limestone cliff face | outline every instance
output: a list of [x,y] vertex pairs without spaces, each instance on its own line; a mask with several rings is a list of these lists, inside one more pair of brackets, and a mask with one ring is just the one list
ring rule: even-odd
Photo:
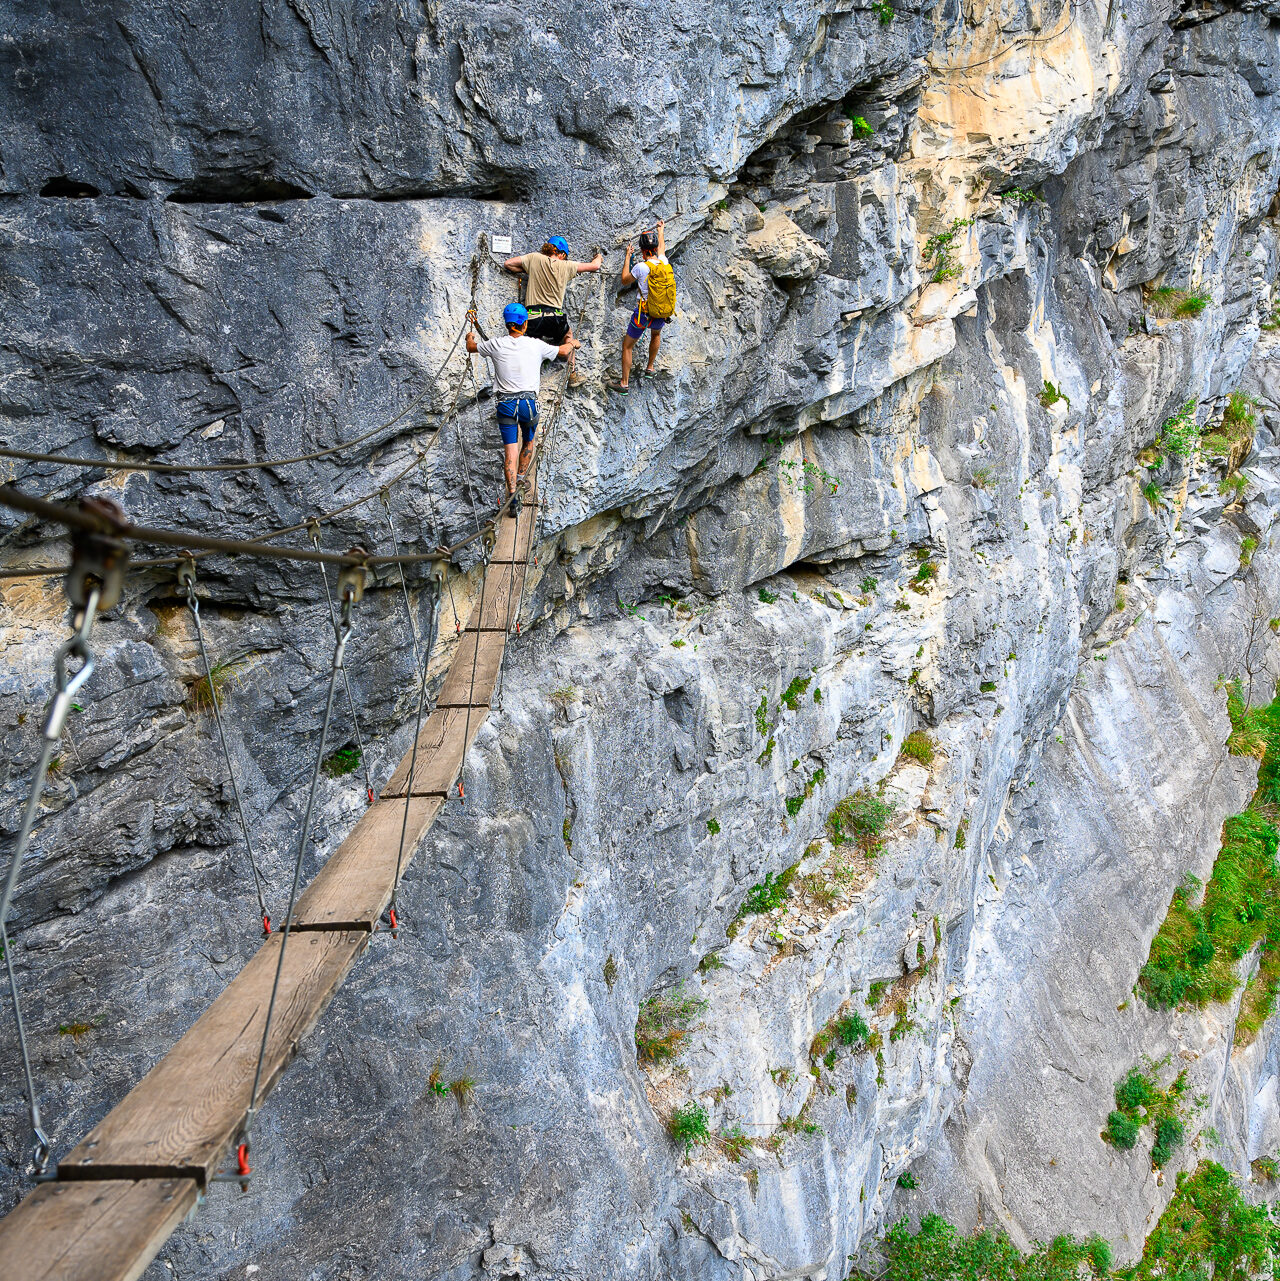
[[[1144,1056],[1175,1055],[1204,1099],[1182,1165],[1207,1152],[1239,1172],[1280,1146],[1275,1028],[1233,1052],[1234,1008],[1155,1014],[1131,993],[1174,887],[1211,867],[1221,824],[1253,791],[1252,763],[1227,755],[1221,676],[1252,668],[1258,699],[1269,696],[1280,662],[1247,625],[1279,614],[1280,391],[1266,333],[1277,261],[1280,40],[1267,7],[884,5],[797,3],[540,12],[508,6],[172,5],[56,16],[8,12],[0,154],[5,439],[20,447],[178,461],[290,455],[350,438],[393,416],[444,366],[427,404],[383,439],[335,460],[230,476],[89,476],[140,521],[253,535],[371,495],[325,529],[326,546],[390,545],[377,489],[444,420],[428,466],[390,494],[397,535],[414,548],[463,534],[500,485],[490,413],[449,353],[473,297],[490,320],[514,291],[488,246],[498,234],[533,248],[554,230],[610,258],[571,295],[589,385],[566,398],[547,445],[537,580],[495,711],[468,758],[466,802],[450,801],[409,875],[401,942],[376,941],[258,1121],[259,1177],[251,1197],[216,1191],[147,1277],[839,1279],[888,1220],[927,1209],[1006,1227],[1016,1240],[1097,1231],[1128,1261],[1171,1194],[1172,1175],[1100,1142],[1115,1080]],[[233,974],[253,945],[254,911],[211,724],[192,706],[195,642],[169,568],[143,570],[98,634],[99,666],[51,786],[18,904],[20,954],[46,1110],[61,1149],[104,1113]],[[274,885],[283,884],[323,695],[328,616],[315,567],[218,561],[201,572],[214,659],[231,665],[225,715]],[[0,582],[3,827],[15,829],[65,609],[54,580]],[[375,784],[408,744],[412,658],[398,579],[390,574],[363,601],[348,664]],[[682,293],[653,381],[621,402],[603,390],[631,300],[616,295],[620,242],[663,215]],[[1243,495],[1220,494],[1213,460],[1146,467],[1138,457],[1188,399],[1209,422],[1241,385],[1263,405]],[[680,986],[706,1004],[674,1062],[638,1065],[633,1031],[642,1002]],[[843,796],[882,783],[896,810],[876,859],[830,844],[825,818]],[[689,1100],[759,1142],[738,1161],[711,1144],[684,1161],[663,1126]],[[355,821],[363,789],[327,779],[312,871]],[[58,562],[57,533],[3,515],[5,567]],[[815,1035],[850,1010],[880,1034],[879,1052],[810,1057]],[[4,1203],[21,1194],[22,1113],[13,1089],[0,1102]],[[800,863],[785,905],[730,926],[749,888]],[[24,489],[66,498],[85,487],[76,469],[17,464]],[[1205,296],[1200,315],[1160,319],[1149,295],[1162,285]],[[477,1081],[467,1110],[432,1095],[434,1066]],[[929,769],[898,755],[905,734],[925,727],[938,745]],[[11,1027],[0,1020],[0,1062],[15,1062]]]

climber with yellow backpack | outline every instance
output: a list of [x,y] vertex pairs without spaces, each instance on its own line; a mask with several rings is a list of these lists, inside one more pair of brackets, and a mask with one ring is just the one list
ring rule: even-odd
[[623,395],[628,393],[635,344],[647,328],[650,334],[647,364],[640,378],[653,376],[662,330],[676,312],[676,286],[673,268],[666,257],[663,220],[658,220],[653,232],[646,232],[640,238],[641,261],[632,267],[633,246],[628,243],[621,278],[622,286],[636,285],[640,296],[623,340],[620,380],[608,384],[610,390]]

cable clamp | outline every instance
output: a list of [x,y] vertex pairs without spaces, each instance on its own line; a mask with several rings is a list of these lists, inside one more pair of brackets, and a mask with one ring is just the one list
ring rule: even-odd
[[98,588],[97,609],[108,610],[118,603],[129,558],[128,544],[115,535],[127,522],[124,509],[110,498],[90,497],[80,499],[80,511],[98,519],[101,527],[96,530],[77,529],[72,531],[72,564],[66,580],[66,593],[74,607],[82,610],[86,605],[91,587],[96,584]]

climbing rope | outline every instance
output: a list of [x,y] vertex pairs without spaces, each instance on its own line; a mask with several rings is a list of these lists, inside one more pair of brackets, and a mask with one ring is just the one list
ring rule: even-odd
[[340,617],[334,617],[335,643],[322,721],[296,857],[275,972],[243,1130],[237,1152],[237,1170],[233,1177],[246,1189],[251,1170],[248,1159],[262,1073],[293,921],[304,855],[308,845],[338,676],[344,669],[345,650],[351,634],[353,608],[363,595],[363,572],[358,569],[346,569],[340,576],[338,586],[341,603]]
[[[75,612],[74,633],[58,650],[55,657],[55,690],[49,706],[42,738],[42,749],[31,784],[0,899],[0,946],[3,950],[11,1001],[22,1059],[32,1140],[32,1162],[36,1176],[45,1174],[52,1146],[44,1130],[36,1092],[7,923],[13,898],[53,754],[75,702],[75,696],[93,674],[95,664],[90,642],[98,612],[113,607],[119,598],[129,551],[125,545],[111,539],[82,533],[73,541],[73,564],[65,589]],[[110,499],[88,499],[83,504],[106,514],[120,511]],[[72,674],[68,662],[77,658],[81,666]]]
[[[351,715],[356,742],[364,776],[368,803],[372,804],[375,799],[370,777],[367,758],[359,725],[347,671],[343,666],[342,674],[348,705]],[[331,622],[336,632],[338,625],[332,594],[327,579],[327,574],[322,565],[321,572]],[[319,550],[321,532],[319,525],[315,524],[308,529],[315,549]]]
[[400,423],[406,416],[423,403],[435,386],[457,349],[467,328],[465,321],[447,355],[422,392],[392,418],[351,440],[309,454],[247,462],[203,464],[126,463],[97,459],[0,448],[0,456],[17,460],[94,468],[118,472],[196,473],[221,472],[237,472],[285,466],[318,460],[360,445]]
[[196,568],[194,560],[190,559],[179,566],[177,578],[179,587],[185,590],[186,601],[192,616],[214,719],[241,827],[242,835],[252,874],[264,935],[270,935],[272,931],[270,916],[265,900],[263,882],[253,845],[220,713],[219,701],[203,633],[199,600],[196,594]]
[[399,563],[400,549],[393,521],[388,490],[384,489],[380,495],[385,514],[394,554],[397,558],[397,563],[400,573],[400,583],[410,629],[411,641],[414,656],[415,670],[420,663],[418,630],[409,594],[403,566]]

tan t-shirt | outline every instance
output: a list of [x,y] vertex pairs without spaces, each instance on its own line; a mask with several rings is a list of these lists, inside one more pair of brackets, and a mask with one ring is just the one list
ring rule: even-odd
[[520,264],[527,275],[525,304],[530,307],[537,306],[563,308],[566,286],[578,275],[574,262],[546,256],[538,251],[525,255]]

